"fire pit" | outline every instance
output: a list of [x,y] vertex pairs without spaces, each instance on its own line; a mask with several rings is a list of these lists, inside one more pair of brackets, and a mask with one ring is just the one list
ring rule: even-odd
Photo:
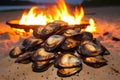
[[26,31],[30,31],[28,30],[33,29],[41,25],[20,25],[19,22],[21,20],[9,20],[11,21],[7,21],[6,24],[10,25],[10,27],[20,29],[24,29]]
[[[88,20],[86,21],[87,20],[82,20],[84,16],[84,11],[82,7],[80,9],[76,7],[75,9],[70,11],[67,7],[63,0],[58,0],[57,3],[58,5],[53,6],[47,9],[41,9],[37,7],[33,7],[29,10],[31,11],[25,11],[20,20],[10,20],[6,22],[9,25],[13,28],[23,29],[27,31],[30,31],[28,30],[33,29],[39,26],[44,25],[48,25],[46,24],[51,23],[55,21],[62,21],[67,22],[67,25],[72,25],[79,26],[87,31],[89,30],[91,32],[95,32],[95,27],[94,23],[95,24],[93,19]],[[86,26],[90,25],[92,27],[88,27]],[[87,27],[87,29],[85,28]]]
[[[24,29],[25,31],[29,31],[30,29],[34,29],[40,26],[44,26],[42,25],[33,25],[35,24],[31,25],[19,24],[20,20],[10,20],[5,23],[11,26],[9,27],[20,29]],[[90,25],[88,21],[85,21],[83,22],[81,24],[77,25],[74,26],[79,26],[84,29],[89,25]],[[66,24],[66,26],[67,26],[67,25]],[[71,26],[72,26],[72,25],[71,24]]]

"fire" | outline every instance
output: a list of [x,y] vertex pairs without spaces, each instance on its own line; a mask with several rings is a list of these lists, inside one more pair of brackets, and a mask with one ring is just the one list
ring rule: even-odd
[[37,11],[35,10],[39,8],[36,7],[35,7],[31,8],[31,9],[27,15],[26,12],[24,13],[21,19],[19,24],[32,25],[46,25],[46,17],[42,12],[38,14],[34,11]]
[[[84,16],[84,11],[82,7],[80,9],[76,7],[75,9],[71,11],[67,6],[65,2],[63,1],[65,0],[57,0],[57,5],[53,6],[46,10],[40,9],[37,7],[32,7],[28,13],[25,12],[22,17],[19,23],[19,24],[30,25],[46,25],[48,23],[52,22],[56,20],[59,20],[67,22],[69,25],[80,24],[81,24],[81,22]],[[95,28],[94,22],[91,18],[90,21],[90,26],[88,26],[86,30],[87,32],[89,27],[90,32],[94,32],[95,30],[94,26]]]
[[20,29],[12,28],[13,31],[17,34],[21,36],[27,37],[29,35],[33,33],[33,30],[31,28],[27,33],[24,29]]
[[94,20],[92,18],[89,20],[89,24],[91,25],[87,26],[88,27],[84,30],[90,32],[93,32],[91,33],[96,32],[96,26]]

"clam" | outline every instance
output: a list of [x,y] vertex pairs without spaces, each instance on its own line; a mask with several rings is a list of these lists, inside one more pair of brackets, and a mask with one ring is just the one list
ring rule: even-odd
[[82,32],[81,35],[80,39],[81,38],[80,40],[83,41],[92,41],[93,40],[93,36],[92,33],[88,32]]
[[79,47],[77,51],[78,51],[79,54],[85,56],[85,57],[90,56],[95,56],[102,55],[109,54],[108,50],[103,47],[100,43],[96,41],[97,42],[93,41],[84,41]]
[[65,41],[65,37],[60,35],[53,35],[49,37],[45,42],[45,46],[44,47],[46,51],[52,51],[59,48],[64,41]]
[[80,55],[76,50],[73,52],[73,55],[77,56],[78,58],[82,60],[82,57],[84,56]]
[[32,61],[31,56],[33,53],[34,52],[27,52],[19,56],[15,62],[16,63],[20,63],[27,64],[31,62]]
[[43,61],[53,59],[55,58],[55,52],[48,52],[43,48],[39,48],[41,49],[36,50],[32,56],[32,60],[35,61]]
[[42,40],[44,36],[45,35],[41,36],[42,30],[43,30],[45,26],[40,26],[36,28],[35,28],[33,32],[34,37],[38,38],[42,38]]
[[66,51],[69,50],[76,50],[74,49],[78,46],[78,42],[75,40],[71,38],[67,38],[63,44],[62,44],[61,48]]
[[83,60],[84,63],[92,67],[97,68],[101,67],[108,64],[106,62],[108,61],[104,59],[103,56],[97,56],[95,57],[85,57]]
[[73,75],[81,71],[82,67],[75,67],[73,68],[64,68],[58,69],[57,73],[59,75],[57,76],[64,77],[68,77]]
[[93,42],[100,47],[101,47],[102,53],[101,51],[100,55],[109,55],[110,53],[98,40],[94,39],[93,39],[92,43]]
[[[34,30],[33,35],[38,38],[46,39],[50,36],[54,34],[56,32],[61,28],[59,24],[52,24],[50,23],[45,26],[43,27],[45,28],[42,28],[40,27]],[[40,28],[40,29],[39,30],[39,28]]]
[[73,29],[66,29],[68,30],[64,31],[63,35],[67,37],[70,37],[80,34],[80,32]]
[[54,60],[51,60],[47,61],[39,61],[33,62],[32,66],[32,70],[35,72],[42,72],[48,70],[48,68],[52,65],[53,61]]
[[57,20],[51,23],[54,24],[59,24],[61,26],[67,26],[68,24],[68,23],[63,21]]
[[54,65],[56,66],[54,67],[62,68],[60,67],[64,68],[68,68],[72,67],[70,68],[75,67],[81,67],[82,65],[82,63],[80,59],[76,56],[69,53],[66,53],[59,55],[57,59],[56,58]]
[[9,54],[10,57],[13,58],[17,58],[17,57],[25,52],[24,49],[24,47],[20,46],[18,47],[16,47],[11,50]]
[[101,49],[100,47],[91,42],[85,44],[81,44],[78,49],[78,53],[83,56],[96,56],[100,54],[102,50]]
[[24,40],[22,44],[25,48],[27,51],[33,51],[41,47],[41,45],[43,42],[43,40],[41,39],[29,38],[28,38]]

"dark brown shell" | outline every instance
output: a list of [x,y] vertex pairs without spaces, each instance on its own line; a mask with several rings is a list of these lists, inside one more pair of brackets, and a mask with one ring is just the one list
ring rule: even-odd
[[24,47],[20,46],[18,47],[16,47],[11,50],[9,54],[10,57],[13,58],[17,58],[17,57],[25,52],[24,49]]
[[82,67],[75,67],[73,68],[64,68],[58,69],[57,73],[59,75],[57,76],[64,77],[68,77],[73,75],[81,71]]
[[32,61],[31,56],[33,53],[34,52],[27,52],[19,56],[15,62],[16,63],[28,64],[29,63]]
[[61,26],[67,26],[68,24],[68,23],[63,21],[57,20],[51,23],[53,24],[57,24]]
[[40,36],[41,33],[45,26],[40,26],[36,28],[33,30],[33,33],[34,37],[38,38],[42,38],[42,40],[44,36]]
[[32,56],[32,60],[35,61],[43,61],[53,59],[55,58],[55,53],[53,52],[48,52],[43,48],[39,48],[41,49],[36,50]]
[[101,67],[108,64],[106,62],[108,61],[104,59],[103,56],[97,56],[95,57],[85,57],[83,60],[84,63],[92,67],[97,68]]
[[92,41],[85,41],[79,46],[78,50],[77,50],[79,54],[85,57],[88,56],[92,56],[105,55],[109,54],[108,50],[103,47],[102,44],[101,44],[98,42],[94,40]]
[[61,48],[66,51],[70,50],[71,51],[75,49],[78,45],[78,41],[75,40],[71,38],[67,38],[63,44],[62,44]]
[[51,65],[52,65],[54,60],[50,60],[48,61],[41,61],[33,62],[32,66],[32,70],[35,72],[42,72],[48,70]]
[[70,37],[80,34],[80,32],[71,28],[72,29],[68,29],[64,31],[63,35],[67,37]]
[[82,63],[80,59],[74,55],[68,53],[64,53],[66,54],[63,54],[59,56],[58,57],[55,61],[54,65],[56,66],[54,67],[62,68],[60,67],[65,68],[66,68],[70,67],[68,68],[73,67],[81,67],[82,65]]
[[80,39],[82,42],[85,41],[92,41],[93,39],[93,34],[89,32],[82,32],[81,35]]
[[29,38],[28,38],[24,40],[22,44],[25,48],[27,51],[33,51],[41,47],[41,45],[43,42],[43,40],[41,39]]
[[101,42],[95,39],[94,38],[92,42],[101,47],[101,48],[103,52],[99,54],[102,55],[109,55],[111,53],[100,43]]
[[65,40],[65,37],[60,35],[53,35],[49,37],[45,42],[45,46],[44,47],[46,51],[52,51],[59,48]]
[[[54,24],[50,23],[45,26],[43,27],[45,28],[41,27],[43,28],[39,27],[38,28],[34,30],[33,35],[38,38],[46,39],[50,36],[52,35],[60,29],[62,27],[58,24]],[[39,28],[40,28],[40,29],[39,30]]]

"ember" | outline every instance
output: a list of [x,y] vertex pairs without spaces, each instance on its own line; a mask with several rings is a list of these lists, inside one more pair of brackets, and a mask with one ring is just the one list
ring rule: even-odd
[[62,77],[66,77],[74,75],[76,73],[80,72],[82,69],[82,61],[89,66],[96,68],[98,68],[106,65],[107,64],[107,60],[105,60],[103,56],[105,55],[109,55],[110,54],[108,50],[98,41],[94,38],[93,37],[92,33],[88,32],[82,31],[81,27],[72,26],[72,27],[64,25],[66,23],[62,21],[59,22],[59,20],[56,24],[56,22],[50,23],[42,27],[41,26],[37,28],[33,31],[33,34],[35,38],[29,38],[25,39],[20,47],[15,47],[15,48],[11,50],[10,55],[11,58],[17,58],[16,63],[20,63],[27,64],[31,62],[33,63],[32,66],[32,70],[35,72],[41,72],[46,71],[53,63],[55,67],[58,68],[58,76]]

